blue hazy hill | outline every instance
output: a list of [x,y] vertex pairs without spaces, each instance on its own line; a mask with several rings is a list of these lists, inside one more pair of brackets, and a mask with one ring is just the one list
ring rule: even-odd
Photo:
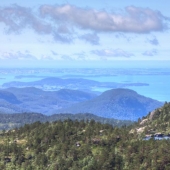
[[61,113],[92,113],[99,116],[111,118],[122,119],[126,119],[135,120],[139,118],[140,117],[144,116],[154,109],[163,105],[163,103],[153,99],[143,96],[132,90],[128,89],[117,88],[119,89],[114,89],[106,91],[99,96],[88,101],[87,101],[80,103],[74,105],[65,109],[61,109],[56,112]]
[[48,115],[59,113],[90,113],[99,116],[108,118],[135,120],[144,116],[154,109],[159,107],[163,105],[163,103],[158,101],[141,95],[134,91],[129,89],[125,89],[121,88],[109,90],[104,92],[98,96],[96,94],[90,93],[85,92],[77,90],[64,89],[56,91],[44,91],[40,89],[33,87],[17,88],[9,88],[1,91],[0,102],[0,113],[9,113],[30,112],[34,112],[43,114]]
[[[33,87],[18,88],[12,87],[13,88],[4,89],[0,91],[1,93],[6,94],[6,97],[1,95],[0,98],[0,112],[7,113],[29,112],[34,112],[46,114],[46,115],[51,114],[57,109],[64,108],[76,103],[79,102],[85,101],[93,98],[96,97],[96,94],[84,92],[83,91],[75,90],[64,89],[57,91],[44,91],[40,89]],[[10,102],[13,101],[13,103]],[[6,100],[3,99],[5,98]],[[16,102],[19,101],[21,102]]]

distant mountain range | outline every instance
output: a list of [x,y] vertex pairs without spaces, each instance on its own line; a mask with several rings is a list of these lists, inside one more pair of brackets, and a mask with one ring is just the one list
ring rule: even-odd
[[149,112],[164,104],[160,102],[137,94],[134,90],[124,89],[120,88],[106,91],[98,96],[96,94],[84,92],[83,91],[75,90],[64,89],[57,91],[44,91],[40,89],[34,87],[18,88],[9,88],[0,90],[0,113],[15,113],[32,112],[41,113],[47,115],[58,113],[91,113],[102,117],[120,119],[124,120],[126,119],[131,120],[135,120],[140,117],[144,116]]
[[93,98],[97,96],[96,95],[91,93],[84,92],[76,90],[63,89],[58,91],[44,91],[40,89],[33,87],[28,87],[24,88],[11,88],[0,90],[0,94],[4,94],[0,96],[0,113],[14,113],[29,112],[33,112],[42,113],[48,115],[54,113],[55,111],[64,107],[67,107],[78,102],[80,102],[88,100]]
[[102,117],[114,118],[119,119],[125,119],[136,120],[140,117],[144,116],[151,111],[158,107],[162,106],[163,104],[164,103],[140,95],[134,91],[129,89],[123,89],[119,88],[121,89],[115,89],[109,90],[103,93],[99,96],[90,100],[70,106],[69,108],[64,108],[57,111],[59,113],[92,113]]

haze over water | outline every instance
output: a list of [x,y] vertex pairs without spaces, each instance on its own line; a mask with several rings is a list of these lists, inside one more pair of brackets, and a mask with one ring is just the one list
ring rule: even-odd
[[[79,69],[71,68],[69,69],[0,69],[1,75],[0,84],[2,87],[3,83],[14,81],[28,82],[40,80],[44,78],[50,77],[69,78],[81,78],[103,82],[127,83],[143,83],[146,85],[132,86],[124,87],[134,90],[140,94],[163,102],[168,101],[170,101],[169,85],[170,83],[170,69],[134,69],[130,68],[122,69],[116,69],[106,68],[108,69],[100,68],[91,69],[89,68],[81,68]],[[110,89],[110,86],[109,88],[105,87],[104,88],[98,87],[94,87],[92,91],[96,91],[103,92]]]

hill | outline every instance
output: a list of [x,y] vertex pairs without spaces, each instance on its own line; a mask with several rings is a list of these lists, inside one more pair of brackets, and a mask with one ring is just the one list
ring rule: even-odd
[[144,135],[152,136],[153,135],[157,134],[168,135],[169,137],[170,131],[170,103],[168,103],[166,102],[162,107],[155,109],[147,115],[141,119],[139,120],[135,128],[138,133],[144,133]]
[[80,121],[68,119],[64,121],[57,121],[50,123],[48,122],[44,123],[38,122],[18,128],[12,129],[8,131],[3,131],[0,135],[0,149],[1,153],[0,164],[0,169],[12,170],[13,169],[36,170],[36,169],[47,170],[100,170],[137,170],[148,169],[166,170],[170,169],[170,160],[169,158],[170,152],[169,148],[170,144],[168,140],[149,140],[147,141],[139,139],[136,133],[129,133],[129,127],[117,128],[107,124],[102,124],[93,120],[89,121],[82,120]]
[[7,91],[1,90],[0,93],[0,100],[5,100],[5,101],[10,103],[13,104],[17,104],[21,103],[13,93]]
[[129,89],[125,89],[121,88],[109,90],[104,92],[98,96],[93,93],[88,93],[83,91],[75,90],[63,89],[56,91],[44,91],[40,89],[33,87],[17,88],[14,87],[0,90],[0,113],[15,113],[32,112],[41,113],[46,115],[50,115],[58,113],[91,113],[101,117],[112,118],[124,120],[136,120],[140,118],[156,108],[164,104],[160,102],[140,95],[134,91]]
[[119,119],[125,119],[136,120],[141,117],[146,115],[148,113],[154,109],[163,105],[163,103],[140,95],[134,91],[129,89],[125,89],[119,88],[118,89],[114,89],[106,91],[99,96],[96,97],[90,100],[80,103],[76,104],[65,109],[65,108],[57,110],[56,112],[61,113],[92,113],[102,117],[105,117]]
[[55,110],[60,108],[67,107],[78,102],[80,102],[94,98],[96,95],[92,93],[82,92],[84,91],[72,90],[64,89],[57,91],[44,91],[40,89],[33,87],[18,88],[12,87],[13,88],[9,88],[1,90],[0,91],[0,112],[3,113],[9,113],[30,112],[36,112],[46,114],[46,115],[54,113]]

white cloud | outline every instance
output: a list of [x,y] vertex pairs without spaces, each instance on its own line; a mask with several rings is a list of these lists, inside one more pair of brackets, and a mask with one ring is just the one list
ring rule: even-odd
[[[68,5],[43,5],[37,10],[36,8],[34,11],[30,8],[22,7],[17,5],[13,5],[8,7],[0,8],[0,23],[3,23],[5,25],[5,29],[7,33],[11,32],[20,33],[25,29],[30,29],[34,30],[37,34],[48,34],[52,36],[55,42],[64,43],[72,43],[75,38],[80,38],[94,45],[98,45],[100,39],[96,32],[114,32],[121,33],[119,32],[144,33],[148,33],[154,31],[162,31],[168,28],[169,19],[163,16],[160,12],[147,8],[139,8],[134,6],[130,6],[125,8],[124,12],[120,13],[103,11],[105,10],[98,11],[94,9],[86,8],[82,8],[67,4]],[[73,28],[87,30],[91,30],[95,32],[94,34],[88,33],[88,32],[81,36],[73,35],[81,33]],[[154,39],[150,41],[155,45],[159,42]],[[37,14],[40,13],[40,15]]]
[[107,49],[103,50],[96,50],[92,51],[93,54],[103,57],[121,57],[128,58],[132,56],[133,56],[133,54],[125,51],[121,49],[109,50],[111,49]]
[[123,14],[109,13],[105,11],[98,11],[91,9],[85,9],[74,6],[67,4],[68,5],[57,6],[45,5],[41,6],[40,10],[43,17],[47,16],[53,18],[56,23],[59,24],[63,23],[67,24],[74,25],[83,29],[89,29],[97,31],[103,31],[124,32],[146,33],[153,31],[161,31],[165,29],[166,28],[165,23],[166,17],[163,16],[160,12],[152,10],[148,8],[139,8],[134,6],[130,6],[125,9],[125,13]]
[[0,59],[9,60],[18,60],[29,59],[27,60],[33,59],[37,59],[27,51],[23,52],[18,51],[16,52],[11,51],[9,52],[1,52],[0,57]]
[[46,22],[37,17],[31,10],[31,9],[23,7],[16,5],[11,5],[13,6],[2,8],[0,8],[0,22],[4,23],[8,28],[7,32],[17,32],[17,33],[21,31],[22,29],[26,28],[30,28],[37,32],[38,33],[43,33],[47,34],[51,32],[52,30],[51,25],[46,23]]

